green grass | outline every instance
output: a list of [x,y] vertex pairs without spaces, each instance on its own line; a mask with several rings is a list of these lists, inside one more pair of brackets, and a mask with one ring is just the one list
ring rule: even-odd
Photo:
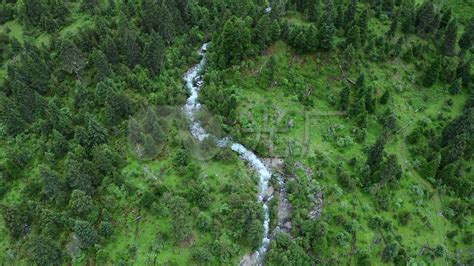
[[0,25],[0,32],[4,31],[9,30],[8,36],[11,38],[15,38],[16,39],[21,43],[23,44],[24,42],[24,31],[23,27],[18,21],[14,20],[15,21],[10,21]]
[[60,30],[60,36],[63,37],[70,35],[73,35],[78,32],[79,29],[87,26],[92,25],[93,21],[91,19],[90,15],[85,14],[81,13],[73,13],[72,19],[73,21],[72,23],[66,26]]

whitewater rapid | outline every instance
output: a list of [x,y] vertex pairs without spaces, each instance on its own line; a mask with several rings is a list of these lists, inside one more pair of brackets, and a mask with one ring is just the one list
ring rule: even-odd
[[[259,179],[258,201],[263,205],[264,213],[264,230],[262,238],[262,242],[260,248],[254,253],[255,263],[259,265],[263,264],[263,258],[268,249],[270,241],[269,236],[269,225],[270,217],[268,203],[269,199],[265,199],[264,195],[268,188],[270,179],[272,174],[264,164],[261,159],[256,156],[253,152],[241,144],[232,142],[228,137],[218,141],[219,146],[228,146],[229,144],[232,150],[239,154],[240,158],[247,162],[258,175]],[[190,94],[183,108],[183,110],[190,121],[190,129],[192,134],[197,140],[202,141],[210,136],[196,117],[201,108],[201,104],[198,100],[199,92],[203,84],[201,72],[206,62],[206,55],[208,43],[204,43],[199,51],[201,58],[199,63],[191,68],[184,76],[184,81],[186,82],[186,86]]]

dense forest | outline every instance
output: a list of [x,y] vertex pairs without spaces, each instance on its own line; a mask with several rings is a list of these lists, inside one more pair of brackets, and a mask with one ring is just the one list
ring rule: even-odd
[[0,265],[249,265],[248,258],[261,246],[264,230],[265,213],[258,199],[259,181],[256,172],[229,147],[194,139],[180,110],[190,95],[182,76],[203,57],[198,48],[208,43],[201,82],[202,112],[197,116],[209,133],[241,142],[266,161],[273,174],[264,201],[270,205],[270,244],[262,263],[268,265],[470,265],[474,263],[473,191],[474,187],[474,46],[474,1],[468,0],[136,0],[0,0]]

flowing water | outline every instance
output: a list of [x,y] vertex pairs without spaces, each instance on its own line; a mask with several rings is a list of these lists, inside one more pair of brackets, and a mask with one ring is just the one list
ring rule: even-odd
[[[241,159],[247,162],[259,176],[259,180],[258,201],[262,203],[264,211],[264,224],[263,222],[264,231],[260,248],[251,256],[251,261],[246,263],[253,264],[262,264],[264,256],[268,249],[270,240],[269,237],[269,221],[270,219],[268,203],[269,199],[264,198],[265,193],[268,188],[271,175],[269,170],[264,164],[261,159],[256,156],[253,152],[242,145],[242,144],[232,142],[230,139],[226,138],[218,142],[220,146],[225,146],[229,145],[232,150],[239,154]],[[202,79],[201,72],[206,62],[206,53],[208,44],[206,42],[199,51],[201,58],[200,62],[189,70],[184,77],[185,82],[190,94],[183,109],[190,121],[190,129],[192,134],[197,140],[202,141],[211,135],[202,127],[202,124],[197,120],[197,115],[201,108],[201,105],[198,100],[198,95],[203,83]]]

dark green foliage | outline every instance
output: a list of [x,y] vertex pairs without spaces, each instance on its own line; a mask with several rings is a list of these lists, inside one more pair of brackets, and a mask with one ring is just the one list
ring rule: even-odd
[[247,22],[241,18],[233,16],[225,23],[222,31],[217,42],[217,48],[219,55],[218,64],[225,67],[236,64],[246,57],[248,53],[251,46],[251,30]]
[[269,44],[272,39],[271,31],[272,29],[272,21],[271,21],[269,16],[267,15],[263,15],[258,21],[253,32],[254,38],[253,36],[254,42],[257,46],[258,46],[260,51],[261,51]]
[[87,249],[91,248],[96,244],[98,240],[98,236],[97,232],[90,223],[83,221],[79,220],[74,223],[74,231],[78,238],[80,247],[83,249]]
[[455,47],[457,40],[457,33],[458,29],[457,27],[457,23],[455,19],[452,19],[448,24],[446,29],[445,32],[444,40],[443,49],[444,54],[448,56],[454,56],[455,54]]
[[145,45],[143,59],[144,64],[151,72],[155,76],[159,75],[164,66],[166,59],[166,52],[163,40],[158,34],[154,33]]
[[174,196],[170,195],[166,200],[166,205],[170,213],[173,220],[172,225],[172,231],[174,238],[177,242],[182,241],[189,237],[191,234],[191,223],[189,217],[189,210],[190,212],[189,202],[183,198],[178,196]]
[[350,92],[350,87],[346,86],[340,91],[340,99],[339,101],[340,109],[344,111],[348,110],[350,98],[350,96],[351,90]]
[[439,58],[435,58],[431,63],[429,67],[426,68],[425,73],[423,79],[423,85],[426,87],[430,87],[432,86],[438,81],[439,75],[441,68],[441,64]]
[[1,206],[1,213],[3,217],[5,225],[10,235],[14,239],[18,239],[21,237],[25,236],[30,233],[32,229],[33,215],[29,205],[22,203],[21,205],[11,206]]
[[311,265],[311,260],[309,256],[305,252],[303,248],[294,241],[292,240],[290,236],[284,233],[279,233],[276,238],[271,244],[267,260],[269,264],[274,265]]
[[458,43],[460,48],[461,48],[461,51],[466,51],[471,48],[474,42],[474,19],[471,19],[471,20],[467,26],[466,27],[464,32],[460,38]]
[[324,21],[320,29],[319,34],[319,39],[320,47],[325,50],[330,50],[333,48],[334,42],[334,38],[335,28],[333,23],[328,22]]
[[78,78],[80,71],[84,68],[86,64],[86,60],[83,55],[81,50],[72,42],[70,38],[66,38],[62,44],[61,51],[59,55],[63,70],[70,74],[74,73]]
[[384,153],[385,140],[384,137],[379,137],[374,145],[369,149],[367,163],[371,168],[371,169],[375,169],[382,162]]
[[4,3],[0,4],[0,24],[2,24],[13,19],[14,11],[14,5],[11,3]]
[[32,263],[36,265],[62,265],[63,261],[63,255],[60,249],[55,241],[46,236],[31,236],[26,245],[28,260]]
[[386,90],[380,99],[379,103],[380,102],[383,105],[387,104],[390,97],[390,92],[387,90]]
[[387,245],[386,245],[382,252],[382,260],[385,262],[389,262],[391,261],[397,256],[398,252],[399,249],[397,244],[395,243],[391,243]]
[[94,207],[93,202],[91,197],[84,192],[80,190],[73,190],[71,194],[71,197],[69,203],[69,210],[77,217],[82,219],[86,219],[91,212],[93,211]]

